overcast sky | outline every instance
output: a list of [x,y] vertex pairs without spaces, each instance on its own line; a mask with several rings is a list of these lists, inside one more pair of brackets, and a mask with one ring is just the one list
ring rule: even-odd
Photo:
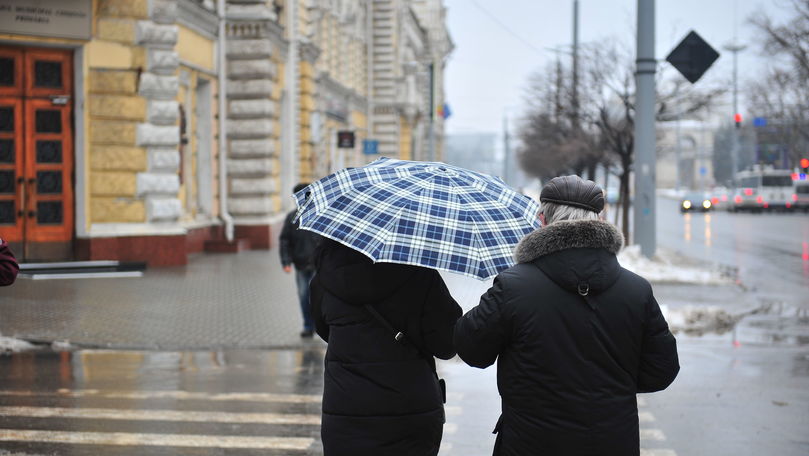
[[[524,105],[524,93],[530,74],[555,59],[554,54],[542,49],[571,44],[572,40],[572,0],[444,0],[448,10],[448,25],[456,47],[448,62],[444,89],[453,114],[447,122],[447,133],[492,132],[501,130],[504,114],[516,119]],[[748,75],[762,71],[766,62],[760,57],[756,34],[746,20],[757,11],[766,11],[777,20],[787,19],[788,13],[776,7],[784,0],[657,0],[656,57],[662,60],[692,28],[721,53],[720,57],[697,84],[729,80],[732,76],[732,54],[723,50],[723,46],[733,40],[735,28],[739,42],[750,45],[739,57],[740,86]],[[580,43],[612,39],[621,40],[634,51],[634,35],[637,0],[580,0]]]

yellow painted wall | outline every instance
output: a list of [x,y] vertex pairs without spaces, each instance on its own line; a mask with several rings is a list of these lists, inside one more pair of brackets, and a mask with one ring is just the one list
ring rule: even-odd
[[186,27],[179,24],[178,41],[175,49],[178,53],[180,59],[210,70],[215,70],[215,61],[214,57],[215,43],[211,40]]
[[412,146],[412,128],[409,123],[405,118],[400,118],[399,145],[400,145],[399,158],[405,160],[412,160],[412,156],[411,152]]

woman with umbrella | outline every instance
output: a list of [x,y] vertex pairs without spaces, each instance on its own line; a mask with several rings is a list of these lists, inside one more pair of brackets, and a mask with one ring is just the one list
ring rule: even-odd
[[311,302],[316,331],[327,343],[321,434],[325,456],[401,455],[432,456],[438,453],[443,430],[445,393],[443,382],[436,374],[435,357],[447,360],[456,354],[452,343],[453,325],[463,312],[450,294],[437,269],[452,271],[485,279],[510,265],[511,249],[522,235],[535,229],[536,204],[518,195],[498,180],[447,165],[382,159],[364,167],[344,170],[322,179],[297,194],[300,228],[315,231],[325,237],[316,261],[316,274],[311,284]]

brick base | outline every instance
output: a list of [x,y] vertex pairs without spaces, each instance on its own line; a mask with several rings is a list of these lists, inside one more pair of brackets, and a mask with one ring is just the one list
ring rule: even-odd
[[190,230],[186,235],[146,236],[134,236],[76,239],[75,244],[75,258],[81,260],[100,260],[141,261],[146,262],[149,267],[156,266],[175,266],[187,264],[189,254],[202,252],[206,241],[222,238],[222,229],[218,225]]
[[234,225],[234,237],[237,239],[248,239],[251,249],[256,250],[266,250],[270,249],[273,243],[271,240],[271,234],[272,230],[269,225]]

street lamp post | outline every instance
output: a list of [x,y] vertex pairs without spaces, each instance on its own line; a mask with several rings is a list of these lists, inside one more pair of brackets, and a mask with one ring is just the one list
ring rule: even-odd
[[[724,46],[724,49],[733,53],[733,109],[734,121],[736,121],[736,117],[739,114],[738,107],[738,53],[746,49],[746,46],[738,43],[734,42]],[[736,175],[739,170],[738,161],[739,149],[740,145],[738,128],[740,127],[740,123],[736,122],[732,137],[731,157],[732,167],[732,181],[735,186],[736,180]]]
[[635,188],[634,211],[634,242],[640,245],[642,254],[648,258],[653,257],[656,247],[656,193],[655,171],[656,165],[655,126],[655,104],[656,98],[655,75],[656,71],[655,48],[655,0],[638,0],[637,25],[636,90],[635,133]]

